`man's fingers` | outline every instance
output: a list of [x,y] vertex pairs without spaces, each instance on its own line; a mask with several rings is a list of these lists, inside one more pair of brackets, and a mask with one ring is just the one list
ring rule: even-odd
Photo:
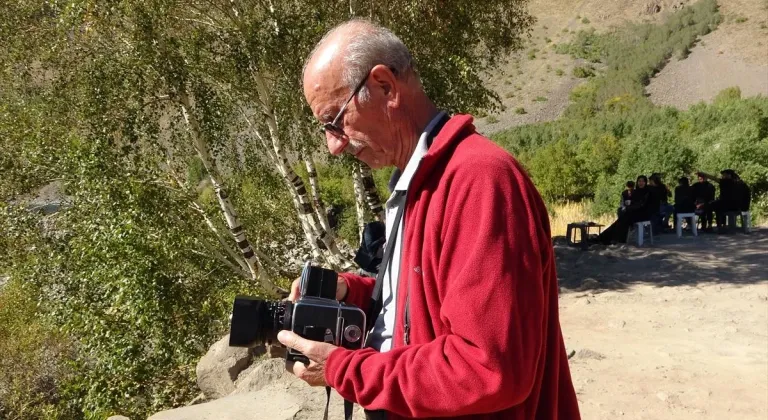
[[286,370],[292,373],[299,378],[302,378],[307,369],[306,365],[299,361],[286,362]]
[[309,350],[311,346],[311,342],[288,330],[283,330],[279,332],[277,337],[280,342],[287,347],[293,349],[302,353],[306,355]]
[[287,299],[292,302],[294,302],[298,299],[299,295],[299,291],[300,281],[296,280],[292,283],[290,293]]

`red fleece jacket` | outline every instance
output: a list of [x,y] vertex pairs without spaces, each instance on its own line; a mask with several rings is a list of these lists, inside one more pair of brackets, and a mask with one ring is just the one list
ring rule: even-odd
[[[558,319],[558,286],[547,212],[540,196],[522,168],[507,152],[475,132],[471,117],[463,115],[452,117],[438,134],[409,185],[404,221],[404,239],[396,307],[397,312],[392,351],[381,353],[371,349],[356,350],[336,349],[326,362],[326,380],[341,396],[370,410],[386,410],[390,419],[444,417],[468,419],[550,420],[559,419],[576,420],[580,418]],[[346,302],[366,308],[375,279],[343,274],[349,288]],[[406,290],[410,290],[411,344],[403,344],[403,318]]]

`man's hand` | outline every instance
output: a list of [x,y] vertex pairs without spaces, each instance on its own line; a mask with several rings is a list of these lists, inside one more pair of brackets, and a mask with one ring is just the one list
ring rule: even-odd
[[[342,301],[346,297],[347,293],[348,287],[345,280],[339,275],[337,282],[336,293],[336,300]],[[294,302],[299,298],[299,293],[300,279],[296,279],[292,284],[289,296],[288,296],[287,300]]]
[[325,375],[325,363],[330,354],[338,347],[331,344],[304,339],[298,335],[288,330],[284,330],[279,332],[277,339],[286,347],[291,348],[300,352],[311,360],[308,366],[301,362],[286,362],[286,369],[312,386],[326,386]]

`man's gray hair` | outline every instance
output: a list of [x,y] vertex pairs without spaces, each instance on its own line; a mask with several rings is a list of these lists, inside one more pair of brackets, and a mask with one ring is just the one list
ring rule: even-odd
[[[375,24],[365,19],[354,19],[339,25],[328,32],[316,46],[310,57],[312,57],[326,40],[338,32],[353,27],[359,27],[360,31],[356,33],[353,39],[342,52],[343,82],[351,91],[363,80],[374,66],[381,64],[390,68],[398,78],[404,76],[409,70],[414,70],[412,57],[410,52],[403,42],[393,33],[388,29]],[[364,101],[368,99],[368,91],[364,86],[359,92],[359,100]]]

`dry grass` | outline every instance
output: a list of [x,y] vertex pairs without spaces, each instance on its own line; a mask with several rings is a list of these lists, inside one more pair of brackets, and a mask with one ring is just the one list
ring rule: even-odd
[[552,236],[566,236],[567,224],[582,221],[591,221],[608,226],[616,219],[610,215],[604,215],[594,218],[591,215],[591,202],[569,202],[560,205],[556,205],[550,208],[550,223]]

